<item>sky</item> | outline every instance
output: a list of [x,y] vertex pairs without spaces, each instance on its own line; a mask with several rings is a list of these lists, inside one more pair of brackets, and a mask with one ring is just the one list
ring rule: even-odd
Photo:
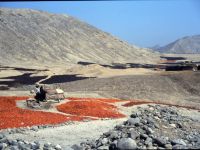
[[151,47],[157,45],[163,46],[178,39],[182,37],[200,34],[200,0],[145,0],[121,1],[62,1],[58,2],[54,1],[44,2],[0,2],[0,7],[17,8],[28,8],[46,11],[52,13],[62,14],[66,14],[77,18],[92,25],[121,39],[129,43],[142,47]]

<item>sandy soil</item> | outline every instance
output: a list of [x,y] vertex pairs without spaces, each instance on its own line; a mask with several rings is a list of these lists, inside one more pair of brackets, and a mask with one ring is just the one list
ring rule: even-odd
[[113,69],[101,66],[97,64],[91,64],[93,65],[83,66],[79,66],[68,69],[67,72],[69,72],[75,74],[80,74],[81,76],[92,77],[97,77],[102,78],[118,76],[129,75],[136,75],[147,74],[151,74],[158,73],[158,72],[148,69],[140,68],[136,68],[118,69]]

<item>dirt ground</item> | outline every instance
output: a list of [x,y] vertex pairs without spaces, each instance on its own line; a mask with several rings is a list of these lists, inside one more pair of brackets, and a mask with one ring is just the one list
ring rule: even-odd
[[199,108],[200,104],[200,98],[199,100],[200,92],[200,72],[185,71],[183,72],[169,73],[165,73],[146,75],[136,75],[122,76],[106,78],[93,78],[77,81],[65,83],[62,83],[61,86],[65,91],[73,92],[78,91],[84,91],[82,92],[88,91],[92,91],[100,94],[106,97],[113,97],[123,99],[143,99],[170,103],[183,104],[195,106]]
[[[141,99],[165,102],[169,103],[178,104],[188,105],[198,107],[200,106],[200,72],[184,71],[171,72],[159,71],[155,71],[151,69],[137,68],[117,69],[113,69],[101,66],[96,64],[85,66],[77,65],[73,65],[66,67],[60,67],[56,66],[51,68],[41,68],[37,67],[34,71],[18,70],[11,68],[1,69],[0,74],[0,86],[7,86],[2,84],[8,84],[11,91],[15,92],[16,91],[28,91],[32,89],[35,81],[42,82],[48,81],[49,85],[53,86],[57,85],[64,89],[65,92],[84,93],[93,92],[91,93],[96,93],[104,97],[112,98],[127,99]],[[6,93],[6,90],[0,90],[0,92]],[[24,77],[26,77],[26,81],[22,81]],[[40,71],[43,69],[44,71]]]

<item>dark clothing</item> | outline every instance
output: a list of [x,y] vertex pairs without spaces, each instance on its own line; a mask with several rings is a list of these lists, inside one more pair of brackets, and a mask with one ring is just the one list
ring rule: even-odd
[[41,85],[40,90],[40,92],[37,92],[35,98],[38,103],[41,101],[47,100],[46,99],[46,92]]
[[41,101],[47,100],[46,99],[46,92],[41,85],[40,91]]

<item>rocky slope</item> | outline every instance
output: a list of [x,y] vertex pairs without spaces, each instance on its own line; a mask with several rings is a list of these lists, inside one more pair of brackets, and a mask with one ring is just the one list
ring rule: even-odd
[[187,116],[180,115],[176,108],[170,108],[170,107],[155,105],[157,106],[151,106],[145,109],[139,108],[137,112],[132,114],[129,119],[122,124],[115,126],[115,128],[101,135],[100,139],[84,142],[83,141],[80,145],[78,144],[72,146],[72,149],[76,150],[77,149],[81,149],[116,150],[125,150],[130,149],[128,150],[141,149],[200,149],[200,142],[199,121]]
[[162,47],[160,47],[156,46],[151,49],[154,49],[162,53],[168,53],[185,54],[199,54],[200,52],[200,35],[193,35],[195,36],[190,36],[184,37],[173,42],[169,44]]
[[100,63],[125,62],[152,63],[158,60],[158,54],[152,52],[148,49],[145,49],[130,45],[123,41],[86,23],[67,15],[55,14],[51,14],[46,12],[28,9],[18,9],[0,8],[0,54],[1,64],[5,65],[22,64],[23,66],[26,64],[36,64],[45,63],[45,65],[60,63],[66,64],[69,63],[76,63],[79,61],[83,61]]

